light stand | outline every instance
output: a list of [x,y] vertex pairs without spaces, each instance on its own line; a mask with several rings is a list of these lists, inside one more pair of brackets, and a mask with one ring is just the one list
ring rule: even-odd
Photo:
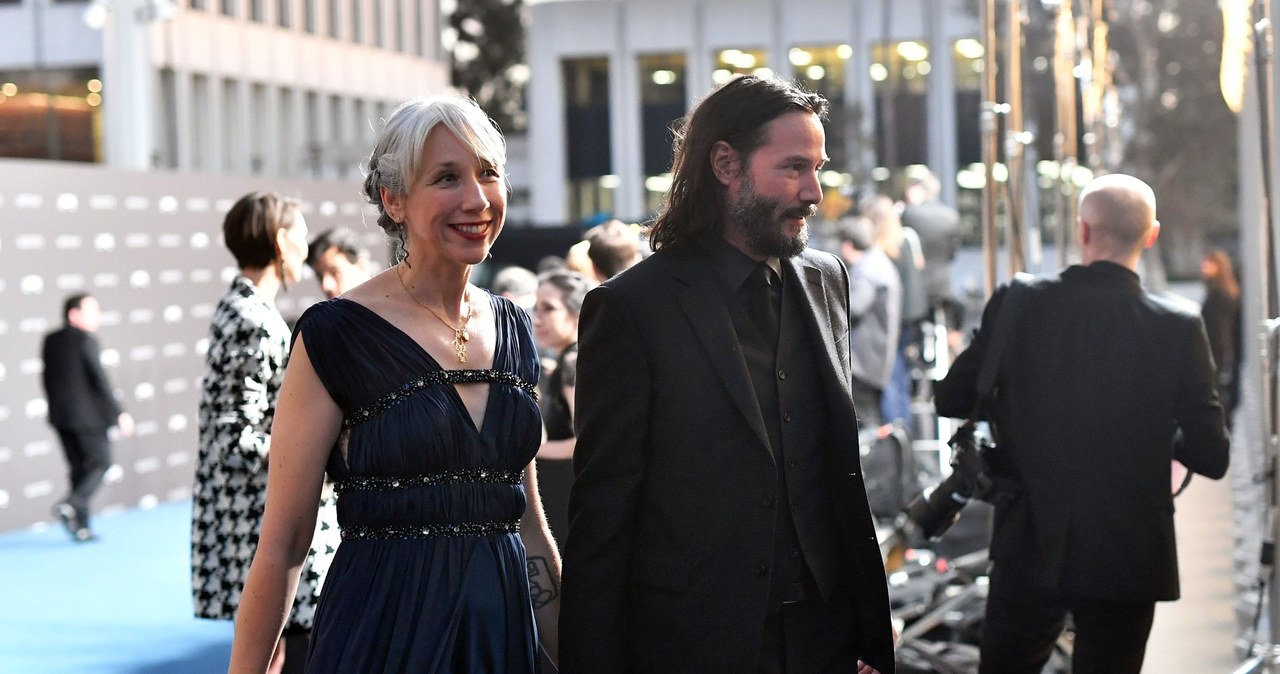
[[[1266,590],[1265,598],[1260,601],[1254,625],[1255,635],[1249,658],[1233,674],[1280,671],[1280,580],[1277,576],[1276,543],[1280,538],[1280,482],[1277,478],[1276,397],[1276,380],[1272,361],[1275,344],[1277,305],[1276,259],[1273,237],[1276,222],[1271,145],[1274,136],[1273,99],[1273,74],[1271,62],[1271,30],[1269,0],[1259,0],[1255,5],[1254,39],[1255,71],[1258,99],[1262,186],[1262,211],[1265,215],[1259,229],[1257,250],[1260,273],[1253,276],[1259,281],[1263,319],[1258,330],[1261,379],[1259,415],[1264,456],[1263,472],[1268,500],[1265,534],[1260,553],[1259,590]],[[1268,642],[1258,640],[1264,609],[1266,613]]]

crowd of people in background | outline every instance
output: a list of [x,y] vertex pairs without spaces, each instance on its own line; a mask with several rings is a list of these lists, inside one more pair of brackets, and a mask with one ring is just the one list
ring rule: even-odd
[[[530,267],[502,264],[480,286],[472,276],[505,226],[505,140],[475,103],[453,95],[416,99],[396,108],[368,158],[364,191],[392,248],[391,264],[382,270],[350,231],[328,229],[310,240],[298,202],[266,191],[244,195],[225,216],[222,235],[239,271],[212,315],[203,381],[191,532],[192,598],[197,617],[237,621],[231,671],[536,671],[560,660],[561,635],[568,647],[566,671],[606,671],[625,656],[655,663],[679,651],[689,663],[712,662],[690,621],[739,626],[725,641],[751,633],[766,652],[741,654],[740,664],[764,671],[801,671],[814,653],[865,672],[893,670],[881,566],[861,539],[835,547],[834,536],[871,529],[865,511],[819,512],[805,494],[837,502],[864,493],[859,479],[829,485],[819,479],[829,431],[933,433],[921,420],[941,350],[954,357],[966,347],[964,311],[951,283],[961,235],[958,211],[941,202],[938,178],[925,169],[907,173],[897,194],[865,195],[834,223],[831,256],[806,249],[805,221],[822,195],[772,155],[821,167],[823,99],[778,80],[744,77],[720,88],[684,120],[676,158],[677,187],[653,228],[611,220],[584,230],[578,242]],[[66,327],[46,338],[43,355],[51,418],[69,462],[70,490],[53,511],[76,541],[93,540],[88,505],[110,463],[108,429],[132,430],[98,363],[96,299],[80,293],[65,302]],[[1228,254],[1215,249],[1203,258],[1203,319],[1217,372],[1213,387],[1229,412],[1238,401],[1240,291]],[[682,518],[693,508],[706,518],[767,472],[757,498],[769,513],[717,520],[736,540]],[[301,281],[307,265],[326,298],[289,323],[273,302],[278,292]],[[760,616],[729,600],[747,589],[722,587],[688,556],[696,543],[724,578],[759,578]],[[849,627],[853,638],[814,647],[800,631],[827,620]],[[726,458],[758,441],[763,473]],[[714,342],[735,360],[701,362],[689,354]],[[638,645],[608,631],[620,625],[649,639]],[[672,591],[702,597],[700,608],[675,602]],[[839,290],[816,300],[802,282]],[[822,359],[838,352],[848,360],[848,373]],[[569,579],[561,615],[561,552]],[[847,374],[848,406],[833,388]],[[750,103],[767,111],[728,115]],[[954,399],[945,413],[967,414]],[[724,477],[744,470],[732,489]]]

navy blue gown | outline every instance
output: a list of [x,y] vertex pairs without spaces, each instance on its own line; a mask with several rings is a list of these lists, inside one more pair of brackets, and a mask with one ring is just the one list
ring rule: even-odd
[[[299,319],[295,335],[302,334],[315,371],[344,414],[345,451],[341,440],[326,466],[338,492],[337,514],[343,537],[321,592],[310,644],[306,672],[537,672],[537,639],[523,546],[517,524],[527,505],[522,473],[539,449],[541,423],[535,393],[539,365],[526,314],[505,298],[491,298],[497,329],[494,363],[491,370],[446,370],[406,334],[363,305],[341,298],[314,305]],[[478,429],[453,384],[476,381],[489,382],[487,409]]]

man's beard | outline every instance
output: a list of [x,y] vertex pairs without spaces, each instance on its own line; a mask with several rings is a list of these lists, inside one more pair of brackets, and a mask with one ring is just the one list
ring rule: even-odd
[[738,200],[729,207],[728,214],[729,224],[740,236],[742,241],[755,253],[766,257],[791,258],[801,253],[806,247],[809,235],[806,222],[794,236],[788,237],[784,232],[783,218],[811,218],[816,212],[816,206],[812,205],[781,210],[779,200],[762,197],[758,194],[749,174],[744,174],[741,194]]

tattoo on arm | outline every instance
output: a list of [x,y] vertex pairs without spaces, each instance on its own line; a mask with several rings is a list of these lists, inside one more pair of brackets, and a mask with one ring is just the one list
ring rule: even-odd
[[556,580],[553,576],[547,558],[539,556],[534,556],[527,559],[528,579],[533,608],[541,609],[557,599],[559,595],[559,590]]

